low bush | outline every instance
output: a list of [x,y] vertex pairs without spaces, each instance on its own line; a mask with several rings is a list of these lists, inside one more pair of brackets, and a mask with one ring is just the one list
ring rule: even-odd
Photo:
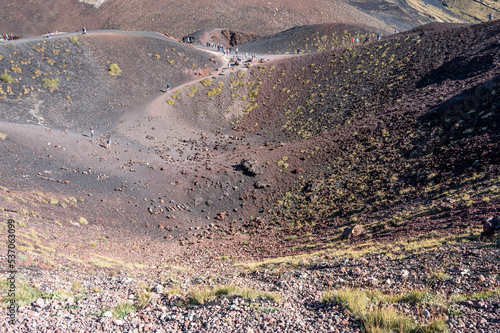
[[49,88],[49,91],[52,92],[58,89],[59,79],[60,78],[43,78],[42,80],[44,89],[45,88]]
[[109,68],[108,74],[112,76],[120,76],[122,72],[122,71],[119,66],[115,63],[114,63],[110,65]]
[[0,76],[0,80],[4,82],[5,83],[12,83],[14,80],[11,75],[10,75],[6,73],[5,73],[1,75]]

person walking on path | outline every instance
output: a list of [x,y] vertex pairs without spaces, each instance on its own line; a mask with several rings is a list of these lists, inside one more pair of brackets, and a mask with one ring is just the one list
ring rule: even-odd
[[382,34],[379,33],[377,37],[377,41],[380,41],[381,39]]
[[82,35],[86,35],[86,29],[84,26],[82,29]]
[[108,138],[107,136],[106,145],[106,149],[110,149],[111,139],[110,135]]
[[489,20],[492,21],[493,19],[493,13],[490,13],[489,16]]
[[170,84],[167,84],[166,91],[164,92],[168,92],[170,88]]
[[90,134],[91,138],[94,138],[94,130],[92,126],[90,128]]

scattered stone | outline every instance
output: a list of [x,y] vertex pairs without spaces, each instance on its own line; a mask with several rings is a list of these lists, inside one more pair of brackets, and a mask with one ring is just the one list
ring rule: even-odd
[[258,189],[261,189],[272,186],[266,182],[262,181],[258,181],[254,183],[254,187]]

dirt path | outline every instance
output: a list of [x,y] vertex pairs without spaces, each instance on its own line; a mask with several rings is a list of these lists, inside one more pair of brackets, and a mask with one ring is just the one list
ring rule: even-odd
[[83,36],[81,32],[62,32],[52,33],[52,37],[49,37],[48,34],[43,35],[39,36],[29,37],[20,39],[10,40],[6,43],[4,39],[2,44],[21,44],[31,42],[35,42],[50,39],[68,38],[75,37],[80,37],[85,38],[93,35],[108,34],[115,34],[133,36],[140,36],[152,38],[173,40],[178,41],[177,39],[165,35],[157,32],[143,31],[134,31],[112,30],[98,30],[88,31],[88,29],[86,35]]

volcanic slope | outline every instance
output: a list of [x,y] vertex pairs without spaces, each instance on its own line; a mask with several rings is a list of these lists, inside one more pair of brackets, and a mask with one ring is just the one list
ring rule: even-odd
[[[200,66],[220,70],[199,78],[189,60],[198,52],[177,44],[168,44],[169,52],[180,52],[174,63],[182,66],[170,92],[154,95],[164,77],[154,63],[171,54],[155,53],[134,42],[117,62],[123,70],[141,70],[128,78],[140,80],[132,88],[144,95],[126,110],[92,119],[82,103],[69,117],[48,117],[42,126],[8,113],[10,121],[0,122],[0,209],[2,234],[7,234],[7,219],[14,219],[19,290],[28,291],[15,299],[19,307],[14,325],[2,320],[5,332],[56,330],[69,331],[197,330],[210,332],[271,330],[277,332],[376,331],[409,323],[407,331],[498,331],[498,249],[482,242],[454,243],[466,239],[479,240],[479,222],[485,216],[498,215],[498,149],[499,23],[491,23],[464,27],[434,25],[367,44],[271,61],[263,60],[231,70],[207,54],[200,55]],[[95,62],[108,93],[117,95],[122,88],[107,76],[108,66],[90,56],[111,43],[97,47],[83,42],[84,61]],[[368,300],[365,305],[350,312],[353,302],[338,304],[345,294]],[[3,56],[10,73],[28,75],[11,67],[17,46]],[[244,264],[245,261],[315,250],[301,255]],[[8,272],[6,251],[1,252],[1,269]],[[1,292],[6,295],[11,283],[0,281]],[[342,234],[345,226],[356,226],[356,232]],[[152,71],[139,65],[146,57]],[[92,139],[87,126],[97,123]],[[4,82],[5,91],[20,83]],[[108,149],[104,141],[110,133],[113,139]],[[7,319],[7,306],[2,306],[1,317]],[[14,103],[9,93],[1,103]]]
[[217,27],[266,35],[273,34],[296,26],[326,23],[349,23],[369,25],[381,30],[392,31],[396,28],[403,31],[425,23],[436,22],[469,22],[472,16],[475,22],[487,19],[486,14],[494,9],[498,10],[498,4],[493,1],[472,2],[468,1],[447,1],[447,8],[439,1],[404,0],[398,1],[346,1],[342,0],[330,1],[319,0],[309,1],[275,1],[271,4],[267,1],[254,1],[250,3],[242,1],[220,2],[215,7],[213,2],[199,1],[187,4],[176,1],[159,1],[149,0],[138,2],[130,0],[93,0],[79,1],[58,0],[49,2],[18,0],[7,6],[0,14],[0,32],[23,36],[39,35],[50,30],[71,32],[81,30],[85,26],[87,30],[108,29],[151,31],[159,31],[180,38],[196,31]]
[[239,45],[239,49],[243,52],[257,53],[262,54],[270,53],[277,54],[284,54],[297,53],[298,48],[303,53],[318,52],[352,46],[358,39],[358,44],[377,40],[378,34],[388,35],[388,32],[366,26],[349,24],[317,24],[319,25],[300,26],[292,28],[274,35],[266,36],[262,38],[244,43]]
[[[488,214],[495,214],[499,208],[499,116],[498,91],[500,68],[500,21],[464,27],[439,25],[393,36],[382,41],[329,52],[294,57],[271,64],[261,64],[252,67],[252,74],[261,85],[255,90],[251,109],[238,125],[239,133],[258,134],[270,141],[281,140],[284,144],[270,147],[269,151],[259,156],[277,176],[276,184],[297,184],[290,189],[281,185],[282,193],[274,198],[262,197],[262,209],[254,225],[288,230],[280,239],[311,233],[309,238],[301,238],[285,243],[295,247],[317,249],[341,239],[343,228],[361,224],[366,231],[362,239],[440,234],[479,227]],[[262,230],[263,234],[269,235],[269,230]]]
[[[190,242],[210,236],[203,228],[215,222],[229,233],[246,230],[263,232],[260,242],[279,242],[279,247],[260,247],[259,255],[285,254],[297,247],[316,248],[337,239],[345,227],[360,223],[367,231],[364,237],[372,238],[415,236],[424,231],[447,232],[478,225],[485,214],[498,209],[498,149],[496,89],[498,82],[498,22],[463,27],[435,25],[367,44],[269,62],[259,62],[250,67],[232,70],[222,67],[218,74],[187,82],[198,75],[190,61],[199,51],[179,43],[156,49],[135,48],[129,57],[120,58],[123,79],[127,71],[137,70],[131,80],[142,79],[159,85],[134,84],[133,92],[153,95],[162,84],[164,74],[134,65],[141,56],[153,67],[164,58],[168,69],[171,61],[189,66],[177,69],[179,86],[149,102],[119,112],[108,106],[101,118],[87,114],[83,97],[70,116],[60,117],[42,114],[46,128],[3,123],[0,131],[8,136],[2,143],[10,154],[2,155],[2,181],[11,191],[44,188],[48,193],[74,196],[95,207],[88,218],[91,226],[104,228],[103,215],[112,222],[107,227],[145,231],[155,238],[187,236]],[[257,159],[257,172],[244,171],[243,160]],[[316,236],[282,244],[283,238],[302,233]],[[100,61],[103,80],[116,80],[108,76],[106,58],[94,57]],[[211,69],[210,55],[200,53],[200,69]],[[95,140],[90,140],[87,127],[97,124]],[[105,149],[105,137],[113,137],[112,151]],[[50,42],[32,45],[48,52]],[[12,51],[21,66],[27,61]],[[16,121],[15,115],[6,113],[7,120]],[[126,215],[126,219],[114,216],[115,211]],[[71,128],[54,130],[62,124]],[[478,101],[470,96],[482,96]],[[300,244],[306,239],[313,243]]]
[[[209,54],[155,33],[117,32],[93,32],[83,37],[75,34],[55,36],[49,39],[22,40],[0,47],[2,69],[4,73],[2,77],[0,110],[2,119],[0,127],[2,149],[0,175],[4,195],[1,206],[11,212],[19,212],[12,217],[27,224],[27,228],[51,228],[62,242],[55,241],[50,246],[58,246],[73,236],[70,232],[85,233],[90,230],[113,236],[109,244],[121,244],[126,247],[134,242],[146,229],[155,237],[163,239],[167,230],[158,231],[143,227],[157,220],[166,221],[165,215],[157,216],[148,198],[157,201],[157,193],[152,194],[148,187],[166,166],[165,156],[159,146],[153,148],[154,124],[148,126],[152,137],[145,134],[147,145],[142,145],[139,137],[130,139],[121,131],[121,127],[138,127],[130,121],[148,124],[151,120],[141,118],[140,110],[153,99],[160,97],[167,106],[164,90],[168,83],[173,87],[202,77],[222,64]],[[191,138],[194,126],[185,126],[188,133],[167,148],[173,151],[192,145],[183,141]],[[124,253],[123,249],[111,246],[118,256]],[[30,246],[25,255],[36,255]],[[110,148],[106,149],[106,138],[111,138]],[[93,126],[95,137],[91,137],[89,129]],[[169,126],[175,125],[175,120],[169,119]],[[170,202],[169,207],[177,206]]]
[[[61,126],[77,124],[88,125],[95,119],[120,114],[132,104],[155,96],[169,84],[174,86],[208,73],[217,66],[206,53],[156,33],[108,31],[101,33],[97,32],[83,36],[75,34],[56,35],[52,38],[40,38],[33,41],[28,39],[1,45],[0,50],[0,65],[7,78],[0,84],[0,117],[6,121],[16,121]],[[112,63],[117,66],[115,71],[109,70]]]

